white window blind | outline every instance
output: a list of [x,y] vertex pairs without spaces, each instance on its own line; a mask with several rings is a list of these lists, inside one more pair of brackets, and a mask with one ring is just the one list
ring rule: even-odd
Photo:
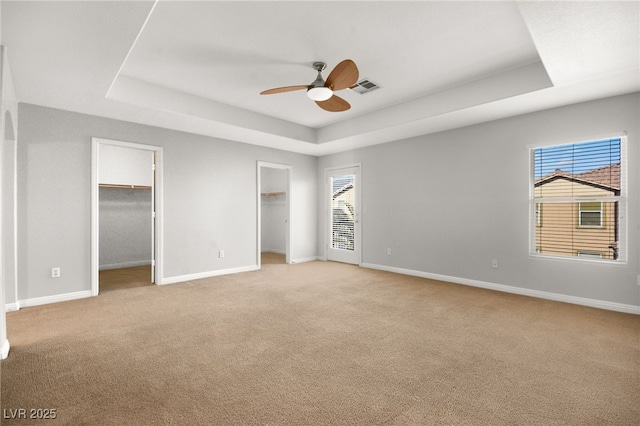
[[618,137],[601,140],[535,148],[531,151],[533,165],[531,209],[532,232],[531,253],[550,256],[577,257],[599,260],[621,260],[625,258],[621,237],[626,226],[624,211],[626,192],[626,167],[625,137]]
[[354,200],[354,188],[355,176],[353,175],[331,177],[332,194],[331,207],[332,212],[331,219],[331,248],[338,249],[353,251],[355,249],[354,228],[355,213]]

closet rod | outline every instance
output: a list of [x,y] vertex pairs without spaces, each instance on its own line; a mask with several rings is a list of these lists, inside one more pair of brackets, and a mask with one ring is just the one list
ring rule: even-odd
[[99,184],[100,189],[101,188],[106,188],[127,189],[146,190],[150,190],[153,188],[150,186],[130,185],[107,184]]

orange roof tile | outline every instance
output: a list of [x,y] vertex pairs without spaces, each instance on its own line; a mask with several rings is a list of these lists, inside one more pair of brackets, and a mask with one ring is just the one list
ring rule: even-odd
[[602,186],[617,190],[620,190],[620,164],[618,163],[579,173],[573,174],[564,170],[558,169],[536,180],[536,187],[544,183],[544,182],[554,180],[558,178],[564,178],[588,184]]

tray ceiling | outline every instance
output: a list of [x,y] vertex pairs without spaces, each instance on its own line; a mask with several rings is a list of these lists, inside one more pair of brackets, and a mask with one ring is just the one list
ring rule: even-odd
[[[2,2],[2,40],[7,49],[19,101],[316,155],[322,155],[552,107],[640,90],[639,4],[635,2],[362,2],[181,1],[135,2]],[[332,67],[347,57],[357,62],[361,77],[375,81],[382,88],[363,95],[347,89],[337,93],[351,104],[349,112],[331,113],[320,109],[301,91],[260,97],[259,92],[274,87],[312,83],[316,76],[312,62],[326,61],[325,79]]]

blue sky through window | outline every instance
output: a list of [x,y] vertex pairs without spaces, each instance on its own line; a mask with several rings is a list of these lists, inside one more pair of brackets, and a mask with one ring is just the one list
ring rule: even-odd
[[340,189],[346,185],[353,182],[355,176],[351,175],[346,175],[344,176],[338,176],[333,178],[332,187],[332,192],[334,192]]
[[620,163],[621,153],[621,138],[613,138],[604,140],[537,148],[534,151],[534,175],[535,179],[539,178],[553,172],[558,169],[569,173],[576,174],[614,164]]

